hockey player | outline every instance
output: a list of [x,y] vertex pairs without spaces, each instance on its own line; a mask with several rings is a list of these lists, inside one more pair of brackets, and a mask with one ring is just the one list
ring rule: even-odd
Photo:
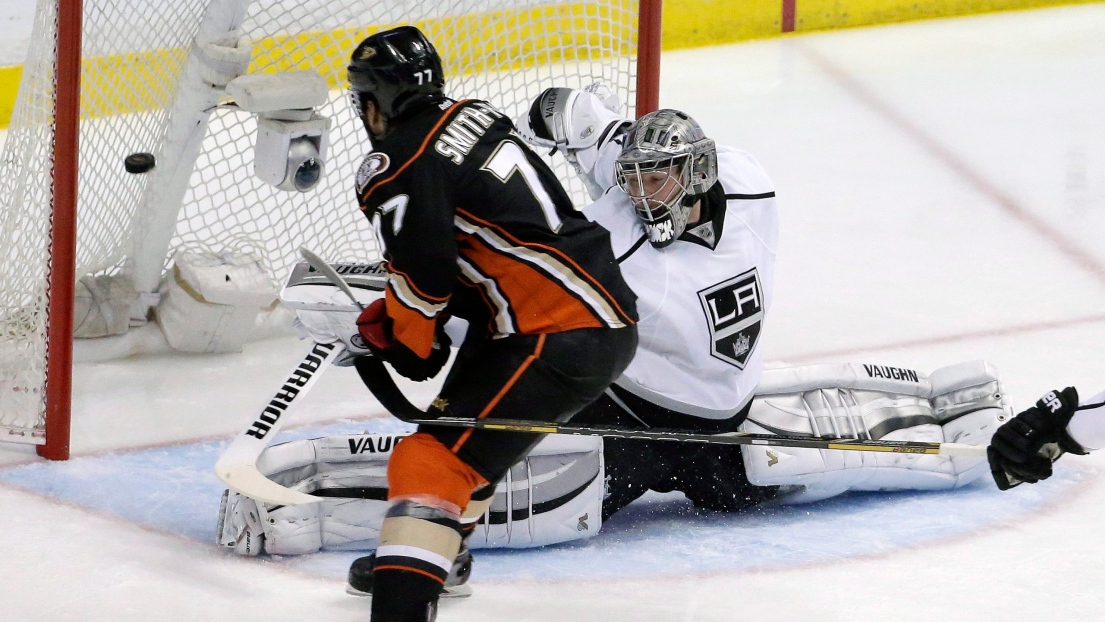
[[[520,140],[511,121],[484,100],[455,101],[445,96],[442,63],[433,46],[417,28],[406,26],[378,33],[363,40],[353,53],[348,72],[352,101],[374,147],[355,176],[358,201],[383,241],[388,279],[384,298],[371,304],[358,319],[359,333],[370,350],[406,377],[419,381],[434,376],[448,359],[450,342],[442,326],[450,314],[468,320],[469,331],[430,414],[477,418],[494,417],[565,421],[597,397],[627,366],[636,345],[635,297],[620,276],[607,232],[578,213],[551,170]],[[491,487],[541,439],[533,435],[427,427],[404,439],[392,452],[387,472],[389,508],[382,525],[375,557],[372,621],[405,622],[433,619],[438,595],[460,547],[466,523],[470,527],[489,505]]]
[[[743,430],[760,433],[985,444],[1008,408],[995,370],[982,362],[954,365],[930,374],[878,365],[820,365],[764,371],[759,340],[772,297],[778,222],[773,187],[758,163],[749,154],[714,144],[687,114],[666,109],[632,122],[620,115],[609,97],[573,89],[550,89],[541,95],[518,125],[522,136],[535,145],[558,150],[572,161],[597,201],[583,212],[609,230],[614,253],[627,281],[638,295],[640,341],[633,362],[603,395],[574,418],[573,422],[676,428],[708,432]],[[587,437],[550,437],[508,472],[469,543],[474,548],[489,546],[528,547],[596,535],[603,520],[649,490],[680,490],[703,509],[734,511],[773,499],[785,502],[813,501],[851,490],[950,489],[987,475],[985,459],[641,441]],[[321,522],[311,509],[282,508],[256,523],[266,533],[242,538],[251,504],[228,504],[228,529],[221,540],[229,545],[263,542],[266,551],[287,553],[372,545],[379,521],[350,524],[334,518],[348,514],[339,503],[377,504],[371,500],[325,501],[318,512],[331,518]],[[379,457],[353,450],[368,443],[363,439],[321,439],[309,442],[327,446],[357,465],[381,464]],[[302,462],[273,460],[268,473],[279,480],[303,483]],[[373,590],[371,569],[355,564],[349,585],[359,593]],[[343,485],[349,489],[374,487],[377,476],[368,473]],[[466,577],[467,567],[459,563],[449,578],[450,589]],[[294,306],[294,283],[281,297]],[[349,472],[344,463],[325,467]],[[305,449],[306,461],[321,452]],[[315,339],[333,340],[323,331]]]
[[[760,337],[772,300],[778,221],[774,189],[760,165],[748,153],[715,144],[687,114],[672,109],[649,113],[632,123],[619,115],[617,102],[600,85],[584,91],[555,87],[542,93],[519,123],[521,134],[534,146],[556,149],[573,164],[595,201],[584,213],[610,230],[615,253],[627,282],[638,295],[640,344],[634,360],[619,379],[573,421],[577,423],[609,423],[718,432],[738,430],[830,436],[880,436],[902,440],[985,440],[1004,408],[1000,391],[975,410],[986,411],[956,422],[966,409],[945,410],[938,417],[921,400],[959,401],[966,386],[997,388],[997,373],[983,363],[949,367],[934,373],[923,391],[907,384],[879,384],[881,378],[923,380],[917,373],[876,366],[816,367],[764,377]],[[795,452],[787,466],[778,465],[779,452],[764,448],[717,445],[684,446],[628,439],[605,439],[603,449],[607,489],[601,512],[605,519],[648,490],[680,490],[700,508],[735,512],[778,496],[781,489],[789,501],[810,501],[853,489],[934,488],[959,486],[985,474],[983,461],[889,461],[817,451]],[[809,407],[809,392],[853,389],[854,411],[847,415],[848,403]],[[810,414],[797,422],[787,406]],[[883,394],[864,405],[867,390]]]
[[1065,453],[1084,454],[1105,447],[1105,391],[1079,403],[1078,391],[1073,386],[1062,390],[1051,391],[1040,399],[1035,405],[1022,412],[997,430],[988,449],[988,457],[994,479],[1001,490],[1007,490],[1022,483],[1034,483],[1052,476],[1052,463]]
[[[575,420],[580,423],[608,423],[717,432],[736,430],[744,421],[764,365],[760,337],[773,296],[774,264],[778,240],[778,217],[773,186],[760,165],[748,153],[716,145],[687,114],[673,110],[654,111],[631,123],[590,92],[554,87],[541,94],[519,124],[521,134],[534,146],[557,149],[573,163],[596,201],[583,212],[608,230],[624,277],[638,295],[640,344],[634,360],[612,387]],[[772,498],[775,487],[752,487],[744,476],[741,451],[737,446],[684,446],[635,440],[605,439],[603,449],[608,489],[602,512],[605,519],[648,490],[681,490],[700,508],[731,511]]]

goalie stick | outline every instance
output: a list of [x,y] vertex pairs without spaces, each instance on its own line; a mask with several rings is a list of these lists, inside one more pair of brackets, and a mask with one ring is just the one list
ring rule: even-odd
[[315,253],[304,247],[300,247],[299,251],[301,256],[307,261],[309,265],[324,276],[335,286],[348,296],[351,301],[363,312],[365,308],[364,305],[357,299],[348,283],[345,280],[336,270]]
[[277,433],[289,414],[303,399],[326,368],[345,351],[345,346],[340,342],[329,344],[313,343],[312,348],[292,371],[268,404],[246,429],[237,436],[219,458],[214,468],[216,475],[230,488],[246,496],[274,505],[291,505],[321,501],[320,498],[284,487],[265,477],[257,468],[257,460],[268,445],[268,441]]
[[[268,439],[275,436],[293,408],[300,403],[325,369],[343,354],[346,348],[341,342],[325,344],[314,343],[311,350],[294,369],[261,413],[231,444],[221,455],[214,468],[216,475],[230,488],[248,497],[273,505],[292,505],[319,502],[320,498],[282,486],[264,476],[257,468],[257,461],[268,444]],[[299,252],[310,265],[343,291],[358,308],[364,308],[344,279],[332,267],[311,251],[301,247]],[[367,356],[361,358],[372,359],[376,357]]]

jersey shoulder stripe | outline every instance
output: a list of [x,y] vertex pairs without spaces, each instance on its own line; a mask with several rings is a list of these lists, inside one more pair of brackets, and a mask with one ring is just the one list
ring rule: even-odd
[[472,100],[462,100],[455,103],[445,110],[440,119],[436,122],[414,154],[409,158],[391,175],[376,182],[365,188],[360,201],[362,211],[366,209],[367,200],[377,188],[394,180],[412,164],[421,157],[432,140],[436,138],[441,127],[448,121],[466,104]]
[[496,280],[486,273],[477,263],[469,261],[462,256],[457,259],[463,277],[469,285],[474,286],[486,306],[494,312],[489,327],[493,334],[514,334],[520,332],[519,325],[512,306]]
[[618,304],[615,298],[574,260],[561,250],[545,244],[521,241],[501,227],[481,219],[458,207],[456,221],[458,228],[470,235],[477,235],[488,245],[498,251],[507,253],[516,259],[536,268],[560,284],[564,288],[583,298],[583,302],[591,308],[597,317],[612,327],[618,327],[633,324],[633,320]]
[[776,195],[774,191],[755,194],[726,194],[725,196],[726,200],[754,200],[770,198],[774,198]]

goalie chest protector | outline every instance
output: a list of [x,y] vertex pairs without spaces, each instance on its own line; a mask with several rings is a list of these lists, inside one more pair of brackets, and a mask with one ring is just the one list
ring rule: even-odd
[[761,339],[764,317],[772,301],[775,257],[778,237],[778,219],[772,184],[752,155],[730,148],[718,147],[719,179],[726,196],[722,231],[714,249],[682,239],[662,250],[651,246],[627,196],[615,186],[584,212],[588,217],[610,230],[612,246],[625,280],[638,296],[639,344],[636,356],[616,384],[646,400],[681,413],[712,419],[728,419],[740,411],[751,398],[763,370]]

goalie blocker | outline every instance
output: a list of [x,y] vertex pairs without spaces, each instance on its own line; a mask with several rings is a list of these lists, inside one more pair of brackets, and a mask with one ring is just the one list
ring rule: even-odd
[[[942,368],[927,376],[913,370],[861,364],[819,365],[766,371],[742,432],[848,438],[987,444],[995,429],[1011,415],[998,374],[988,363],[977,361]],[[268,448],[258,465],[261,472],[283,485],[326,498],[321,503],[271,508],[230,491],[225,493],[217,541],[241,554],[301,554],[324,550],[372,550],[387,507],[386,462],[400,436],[367,434],[298,441]],[[492,502],[469,541],[470,548],[539,546],[590,537],[600,531],[605,486],[618,487],[619,481],[605,482],[602,440],[596,437],[548,436],[496,486]],[[851,490],[939,490],[959,487],[989,474],[985,458],[745,446],[742,453],[750,483],[760,486],[782,486],[775,502],[802,503],[824,499]]]

